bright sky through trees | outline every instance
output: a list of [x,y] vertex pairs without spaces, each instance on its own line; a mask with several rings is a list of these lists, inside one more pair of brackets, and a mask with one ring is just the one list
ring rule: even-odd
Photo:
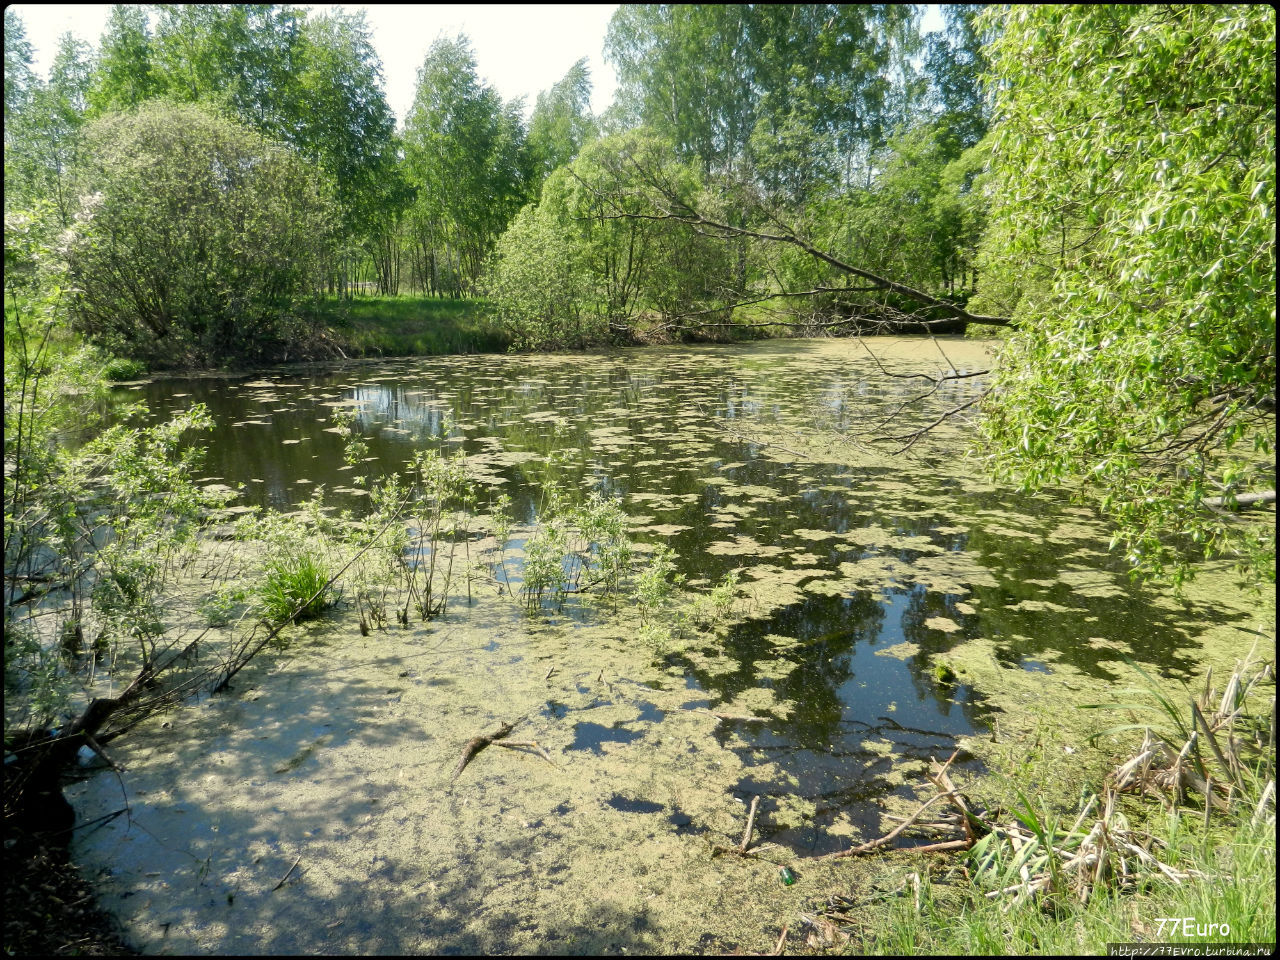
[[[593,86],[592,109],[598,114],[611,103],[615,87],[614,72],[602,57],[604,35],[615,4],[552,5],[519,5],[369,4],[363,6],[383,68],[388,102],[402,125],[413,100],[417,72],[431,43],[440,35],[451,37],[462,31],[470,38],[480,75],[493,85],[504,99],[526,96],[526,115],[532,108],[539,92],[559,81],[579,58],[587,56]],[[22,3],[14,5],[34,49],[36,72],[46,77],[60,35],[69,30],[78,38],[97,47],[110,10],[107,4],[42,5]],[[338,4],[300,5],[309,10],[328,11]],[[361,5],[347,4],[345,10],[359,9]]]
[[[614,70],[601,56],[605,32],[616,5],[365,4],[373,42],[382,62],[388,102],[402,125],[413,100],[417,72],[432,41],[441,34],[451,37],[462,31],[470,37],[480,75],[493,84],[504,99],[526,96],[526,116],[540,93],[556,83],[580,57],[587,56],[592,82],[592,109],[598,116],[612,101],[616,85]],[[34,49],[36,72],[46,77],[60,35],[67,31],[96,47],[108,18],[110,4],[40,4],[14,3]],[[942,29],[941,15],[937,4],[926,5],[922,30]],[[339,5],[313,3],[305,8],[324,12]],[[359,9],[360,5],[346,5],[347,10]]]

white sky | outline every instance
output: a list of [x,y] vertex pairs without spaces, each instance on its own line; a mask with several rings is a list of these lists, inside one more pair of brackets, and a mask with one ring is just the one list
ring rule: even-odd
[[[478,73],[506,100],[525,95],[527,112],[532,110],[538,93],[561,79],[579,58],[587,56],[593,85],[592,110],[600,114],[612,101],[616,83],[612,68],[603,62],[604,35],[616,4],[524,5],[364,4],[374,46],[381,60],[388,102],[402,123],[414,98],[417,72],[431,43],[439,36],[451,37],[460,32],[467,34],[476,58]],[[110,4],[38,4],[14,3],[34,50],[36,71],[46,77],[60,37],[67,30],[96,48],[108,18]],[[328,10],[333,4],[311,4],[308,9]],[[346,10],[360,9],[360,4],[345,4]]]

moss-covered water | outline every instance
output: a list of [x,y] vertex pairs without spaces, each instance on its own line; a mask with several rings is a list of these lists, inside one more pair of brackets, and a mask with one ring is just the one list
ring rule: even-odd
[[[795,341],[734,348],[651,350],[571,357],[455,358],[138,385],[158,414],[200,399],[216,416],[205,483],[244,487],[239,504],[290,510],[322,484],[332,505],[362,510],[361,482],[401,466],[418,447],[445,445],[465,458],[485,503],[505,491],[523,528],[535,522],[546,480],[621,498],[637,540],[671,546],[694,594],[737,572],[739,583],[728,631],[703,631],[659,651],[638,641],[634,613],[576,604],[530,616],[490,590],[431,625],[362,634],[341,611],[297,640],[284,660],[251,668],[233,694],[194,705],[127,738],[122,779],[102,774],[77,790],[83,819],[111,813],[128,793],[131,812],[82,837],[78,856],[101,870],[104,894],[145,949],[178,952],[564,952],[768,949],[809,898],[848,883],[867,867],[802,860],[888,830],[885,809],[910,797],[928,758],[988,743],[995,724],[1026,729],[1036,709],[1097,700],[1130,681],[1123,656],[1179,678],[1248,646],[1257,613],[1219,577],[1190,604],[1133,586],[1107,551],[1107,531],[1087,510],[994,488],[962,457],[963,441],[951,428],[902,461],[857,445],[916,385],[886,378],[856,342]],[[950,340],[943,356],[926,341],[876,341],[876,354],[902,372],[985,366],[984,345]],[[770,863],[709,857],[711,844],[736,845],[752,795],[763,797],[760,831],[773,861],[794,866],[801,883],[783,887]],[[515,737],[538,740],[555,762],[513,750],[484,750],[452,785],[448,778],[467,739],[519,718]],[[350,410],[369,445],[368,462],[345,468],[333,411]],[[505,569],[520,577],[519,532]],[[938,411],[966,396],[935,396]]]

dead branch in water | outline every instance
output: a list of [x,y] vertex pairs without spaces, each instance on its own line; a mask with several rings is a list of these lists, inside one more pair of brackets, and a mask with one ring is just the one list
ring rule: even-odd
[[514,724],[502,722],[492,733],[473,737],[466,745],[461,756],[454,769],[451,776],[451,782],[455,781],[466,766],[483,748],[498,740],[505,738],[514,728]]
[[545,760],[554,767],[558,766],[552,758],[540,744],[536,741],[517,741],[495,740],[492,745],[509,749],[518,750],[528,750]]
[[286,882],[292,874],[300,862],[301,858],[301,853],[295,860],[288,870],[276,885],[272,888],[271,892],[280,889]]
[[745,722],[764,723],[770,718],[745,715],[739,715],[720,713],[705,709],[697,708],[696,712],[702,713],[723,722]]
[[740,852],[745,854],[750,846],[750,842],[754,827],[755,819],[759,803],[759,795],[754,795],[752,800],[746,826],[742,840],[739,847]]
[[[931,798],[918,808],[914,814],[889,833],[883,836],[849,849],[833,853],[815,856],[808,859],[823,860],[839,859],[871,853],[890,844],[901,834],[916,823],[926,810],[939,800],[948,799],[948,794],[940,793]],[[930,824],[934,828],[938,828],[939,824]],[[935,847],[939,845],[930,845]]]
[[727,847],[720,844],[713,845],[711,851],[712,858],[721,854],[731,854],[746,858],[768,859],[759,857],[757,851],[764,846],[772,846],[772,844],[763,844],[755,848],[751,847],[751,838],[754,831],[755,821],[760,799],[760,795],[755,795],[752,799],[742,841],[735,847]]

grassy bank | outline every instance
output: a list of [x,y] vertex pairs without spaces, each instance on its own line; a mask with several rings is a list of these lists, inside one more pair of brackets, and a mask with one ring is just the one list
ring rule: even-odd
[[484,300],[425,297],[413,295],[382,296],[358,296],[349,300],[332,298],[322,301],[316,310],[316,319],[326,327],[348,356],[423,356],[453,354],[505,352],[510,344],[510,337],[488,317]]
[[[902,879],[901,892],[890,900],[888,908],[854,938],[860,952],[880,954],[997,955],[1076,955],[1105,953],[1107,943],[1275,943],[1275,819],[1255,823],[1246,815],[1227,825],[1212,823],[1206,830],[1200,810],[1150,808],[1133,803],[1122,806],[1117,815],[1138,825],[1137,832],[1149,835],[1162,861],[1186,878],[1179,882],[1154,876],[1146,878],[1138,891],[1102,890],[1083,903],[1071,896],[1029,898],[1015,901],[1013,894],[989,898],[985,889],[975,886],[969,860],[943,868],[919,862]],[[1173,919],[1194,918],[1190,927],[1172,923]],[[1230,934],[1220,934],[1225,923]]]
[[[835,898],[825,916],[829,937],[858,952],[881,954],[1001,955],[1105,955],[1109,943],[1214,945],[1275,942],[1276,879],[1274,685],[1273,664],[1243,663],[1218,694],[1206,677],[1203,694],[1172,699],[1152,686],[1122,711],[1129,722],[1111,729],[1134,738],[1134,750],[1110,761],[1105,777],[1084,757],[1080,801],[1065,804],[1033,791],[1044,759],[993,770],[979,788],[989,796],[960,797],[977,812],[973,848],[947,862],[911,854],[885,871],[880,893],[862,898]],[[989,813],[982,801],[995,799]]]

